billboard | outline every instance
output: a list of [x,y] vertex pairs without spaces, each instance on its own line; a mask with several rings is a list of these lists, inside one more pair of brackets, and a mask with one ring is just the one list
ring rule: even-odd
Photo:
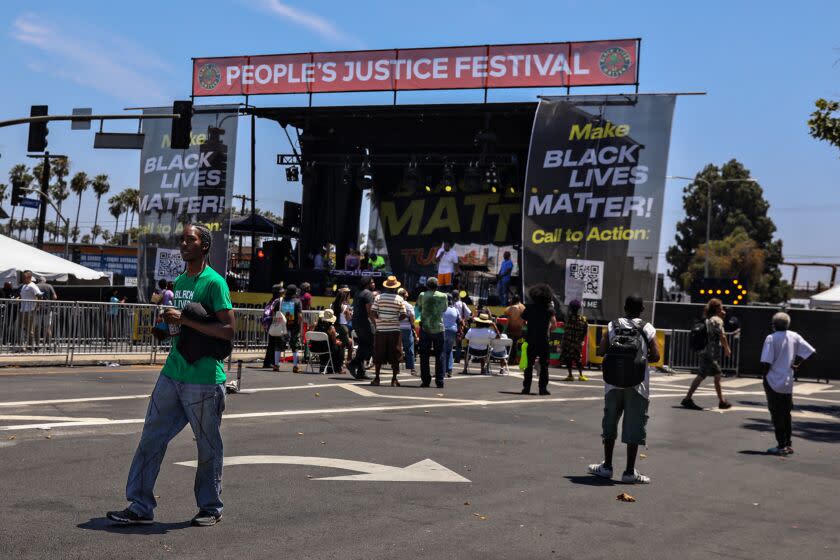
[[201,58],[193,59],[192,95],[196,97],[209,96],[370,91],[406,91],[410,90],[633,85],[638,83],[639,39],[621,39],[598,41],[377,50]]
[[[179,238],[184,225],[191,222],[205,224],[213,234],[210,264],[219,274],[226,274],[231,201],[233,189],[237,125],[236,106],[200,107],[219,111],[193,115],[190,147],[185,150],[171,149],[171,121],[165,119],[143,120],[145,139],[141,154],[139,219],[140,233],[138,248],[138,300],[145,303],[160,279],[173,280],[183,271],[184,265],[179,253]],[[168,112],[172,108],[148,108],[143,112],[152,113]]]
[[675,95],[624,95],[544,98],[538,107],[532,134],[523,204],[523,278],[526,290],[537,283],[548,283],[566,304],[573,299],[581,300],[587,316],[594,319],[612,319],[622,314],[624,297],[636,293],[649,303],[654,299],[667,163]]

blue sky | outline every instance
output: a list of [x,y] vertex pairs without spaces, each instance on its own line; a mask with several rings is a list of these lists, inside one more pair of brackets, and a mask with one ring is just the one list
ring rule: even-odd
[[[835,0],[792,3],[729,1],[686,2],[482,1],[396,2],[392,1],[210,0],[200,2],[147,0],[143,3],[5,0],[0,18],[0,50],[5,70],[4,88],[0,89],[0,119],[27,115],[31,104],[49,104],[52,113],[69,113],[72,107],[93,107],[95,112],[121,112],[123,108],[169,103],[190,95],[191,57],[332,50],[642,37],[640,76],[642,92],[707,91],[708,96],[680,98],[675,115],[668,174],[692,176],[708,162],[720,164],[734,157],[743,162],[763,186],[789,260],[840,262],[840,252],[830,224],[840,215],[840,150],[809,138],[805,122],[817,97],[840,98],[840,3]],[[139,184],[139,152],[92,150],[93,132],[69,131],[69,124],[50,125],[49,150],[70,155],[74,171],[110,174],[113,192]],[[277,125],[258,122],[257,194],[259,206],[281,213],[284,199],[300,200],[300,184],[287,184],[273,157],[289,148]],[[0,129],[0,181],[6,182],[9,167],[25,161],[26,127]],[[682,182],[673,181],[667,188],[662,252],[673,239],[675,222],[681,217]],[[481,101],[480,91],[401,93],[400,102],[452,102]],[[390,103],[390,93],[315,96],[315,105]],[[241,122],[235,191],[248,192],[248,122]],[[530,100],[551,90],[491,91],[490,101]],[[251,98],[258,106],[303,105],[307,100],[299,96]],[[93,197],[82,208],[82,226],[93,224]],[[135,130],[136,124],[107,124],[105,130]],[[827,272],[814,271],[802,278],[827,279]],[[105,217],[104,226],[113,229],[113,218]],[[73,196],[64,204],[76,209]]]

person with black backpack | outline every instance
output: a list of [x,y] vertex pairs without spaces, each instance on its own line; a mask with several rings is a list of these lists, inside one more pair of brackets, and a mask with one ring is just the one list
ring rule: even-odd
[[650,484],[650,478],[638,472],[635,468],[638,446],[646,444],[646,426],[648,417],[649,393],[649,363],[657,362],[661,357],[656,338],[656,330],[652,325],[640,319],[644,306],[641,297],[633,295],[626,298],[624,308],[626,315],[609,323],[606,335],[601,338],[599,352],[604,358],[602,367],[605,386],[605,403],[602,424],[602,437],[604,448],[604,459],[602,463],[589,465],[588,473],[611,480],[613,473],[613,452],[618,433],[618,423],[623,414],[622,431],[622,442],[627,445],[627,455],[626,468],[621,479],[624,484]]
[[731,408],[731,404],[723,397],[721,383],[722,370],[720,365],[721,349],[727,358],[732,354],[724,329],[724,320],[726,316],[726,312],[720,299],[714,298],[709,300],[704,310],[704,319],[702,323],[698,323],[691,331],[691,348],[699,352],[700,362],[698,373],[691,385],[686,396],[681,403],[683,407],[693,410],[703,410],[692,399],[693,394],[706,377],[713,376],[715,389],[719,400],[719,408],[725,410]]

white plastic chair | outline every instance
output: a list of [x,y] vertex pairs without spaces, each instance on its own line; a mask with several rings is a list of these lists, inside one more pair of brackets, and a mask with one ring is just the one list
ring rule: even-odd
[[[488,348],[487,352],[489,352],[490,344],[496,339],[487,337],[476,337],[471,339],[467,343],[467,347],[464,353],[464,374],[469,375],[469,368],[472,358],[475,357],[483,358],[483,355],[476,356],[471,354],[472,346],[487,346]],[[489,361],[488,363],[488,371],[489,369]]]
[[[490,355],[488,365],[488,370],[491,363],[495,361],[501,364],[502,361],[509,365],[510,356],[513,344],[513,340],[508,338],[499,338],[491,341],[490,348]],[[499,373],[501,374],[501,365]]]
[[[321,365],[321,356],[327,355],[326,367],[320,373],[326,374],[328,368],[334,372],[336,371],[332,361],[332,354],[329,350],[329,337],[327,333],[316,331],[307,331],[305,337],[305,343],[308,350],[308,355],[306,373],[314,373],[317,371],[313,367],[313,361],[317,356],[319,364],[319,370]],[[315,352],[311,347],[311,342],[323,342],[328,350],[320,352]]]

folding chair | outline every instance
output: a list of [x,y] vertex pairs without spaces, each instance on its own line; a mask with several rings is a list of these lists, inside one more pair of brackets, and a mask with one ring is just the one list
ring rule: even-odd
[[[473,350],[472,345],[479,346],[481,345],[489,347],[486,351],[489,356],[489,348],[494,339],[487,337],[483,337],[479,338],[473,338],[467,342],[467,347],[464,353],[464,368],[463,372],[465,375],[469,375],[469,367],[473,357],[484,358],[484,355],[478,355],[478,356],[471,354],[471,350]],[[489,370],[489,360],[488,362],[488,372]]]
[[[317,372],[313,368],[313,361],[317,356],[319,363],[319,371],[321,364],[321,356],[327,355],[326,367],[323,370],[318,372],[326,374],[328,368],[335,372],[335,368],[332,362],[332,355],[329,348],[329,336],[323,332],[310,330],[305,333],[305,345],[308,350],[306,373],[313,373]],[[326,348],[326,351],[315,352],[311,347],[312,342],[323,342]]]
[[[498,339],[492,339],[490,346],[490,354],[488,362],[488,371],[491,363],[495,361],[500,363],[504,360],[509,366],[510,356],[513,344],[513,340],[508,338],[502,338]],[[502,374],[501,366],[498,374]]]

